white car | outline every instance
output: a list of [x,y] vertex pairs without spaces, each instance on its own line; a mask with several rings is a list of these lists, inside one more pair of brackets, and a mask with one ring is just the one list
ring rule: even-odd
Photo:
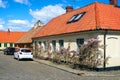
[[30,50],[26,48],[20,48],[15,52],[14,53],[14,58],[19,59],[17,60],[26,59],[32,59],[33,61],[33,56],[31,50]]

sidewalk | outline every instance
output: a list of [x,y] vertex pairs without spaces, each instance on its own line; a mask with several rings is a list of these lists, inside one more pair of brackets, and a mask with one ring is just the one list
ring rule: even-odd
[[71,68],[66,65],[58,64],[52,63],[51,61],[38,59],[34,58],[34,61],[40,63],[53,67],[63,70],[67,72],[68,72],[79,75],[83,75],[84,73],[84,71],[76,70]]
[[[66,65],[61,64],[57,64],[50,62],[52,61],[38,59],[36,58],[34,58],[34,61],[39,63],[42,64],[46,65],[60,69],[64,71],[68,72],[81,76],[98,76],[96,77],[101,76],[107,76],[105,77],[112,76],[113,77],[119,75],[118,76],[120,75],[120,71],[115,72],[117,71],[105,72],[101,72],[91,71],[79,70],[73,69]],[[114,73],[115,73],[115,74],[114,75]],[[116,75],[116,74],[117,74],[118,75]]]

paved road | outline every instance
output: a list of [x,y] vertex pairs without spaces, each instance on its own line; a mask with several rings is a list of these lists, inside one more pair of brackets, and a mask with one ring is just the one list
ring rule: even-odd
[[39,63],[34,61],[18,61],[15,59],[13,59],[13,56],[5,55],[1,53],[0,54],[0,80],[120,80],[120,77],[119,76],[115,77],[111,76],[104,77],[86,76],[88,77],[84,76],[80,76],[67,72],[61,70],[56,68],[52,67],[42,64]]

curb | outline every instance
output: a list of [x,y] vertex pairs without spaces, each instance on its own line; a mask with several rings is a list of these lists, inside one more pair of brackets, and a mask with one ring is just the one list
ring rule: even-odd
[[52,67],[62,70],[67,72],[81,76],[85,74],[84,73],[83,71],[73,69],[68,67],[64,65],[58,65],[57,63],[57,65],[49,61],[37,59],[35,57],[33,60],[36,62],[46,65]]
[[96,72],[88,71],[82,71],[70,68],[70,67],[63,65],[55,64],[51,62],[46,60],[43,60],[35,58],[33,59],[35,62],[39,62],[38,63],[46,65],[52,67],[65,71],[76,75],[83,76],[87,76],[85,77],[89,76],[87,77],[91,76],[92,78],[92,76],[97,77],[109,77],[107,76],[111,77],[109,76],[115,77],[115,75],[113,74],[108,74]]

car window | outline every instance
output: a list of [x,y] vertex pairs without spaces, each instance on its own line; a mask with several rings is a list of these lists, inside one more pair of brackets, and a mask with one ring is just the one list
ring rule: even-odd
[[16,50],[14,48],[10,48],[10,50]]
[[26,49],[22,49],[21,52],[31,52],[31,51]]

